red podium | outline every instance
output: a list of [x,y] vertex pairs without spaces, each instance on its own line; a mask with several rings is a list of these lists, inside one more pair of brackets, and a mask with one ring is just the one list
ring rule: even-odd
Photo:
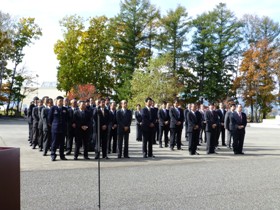
[[11,209],[15,210],[20,209],[20,149],[18,148],[6,147],[0,147],[0,209]]

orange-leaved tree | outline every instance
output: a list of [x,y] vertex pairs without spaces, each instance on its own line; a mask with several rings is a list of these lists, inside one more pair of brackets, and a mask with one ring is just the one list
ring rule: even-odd
[[96,93],[96,89],[94,85],[90,84],[84,84],[82,85],[77,85],[72,88],[68,93],[68,98],[71,99],[75,98],[79,100],[85,100],[90,98],[94,98],[94,99],[99,97],[99,95],[100,94]]
[[234,87],[237,91],[243,98],[246,106],[251,106],[251,116],[253,120],[254,106],[256,107],[255,114],[255,120],[258,121],[257,110],[260,109],[260,114],[262,114],[263,119],[266,119],[267,115],[271,110],[271,106],[272,102],[276,100],[276,95],[272,93],[275,89],[275,84],[274,77],[276,69],[276,64],[275,60],[279,59],[279,54],[276,53],[277,49],[270,45],[266,39],[259,41],[255,44],[251,44],[250,48],[243,54],[243,59],[239,71],[240,75],[238,75],[234,82]]

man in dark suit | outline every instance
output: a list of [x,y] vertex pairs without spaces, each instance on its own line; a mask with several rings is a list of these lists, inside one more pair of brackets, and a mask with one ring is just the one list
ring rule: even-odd
[[89,135],[90,136],[89,130],[90,132],[89,128],[91,124],[91,114],[86,108],[86,104],[84,101],[80,101],[79,104],[79,109],[74,111],[73,122],[73,126],[75,129],[75,145],[74,160],[78,160],[79,150],[82,144],[83,146],[84,152],[83,150],[84,159],[89,159],[88,154]]
[[29,129],[29,134],[28,141],[30,142],[30,146],[32,145],[33,135],[33,120],[32,115],[33,109],[36,105],[34,104],[37,104],[37,100],[39,100],[39,98],[38,97],[34,97],[32,102],[31,102],[29,107],[28,110],[27,114]]
[[170,121],[169,110],[165,108],[167,104],[165,100],[162,104],[161,108],[158,113],[159,125],[159,147],[162,148],[162,142],[163,132],[164,134],[164,139],[165,147],[168,147],[168,134],[170,125]]
[[185,124],[184,122],[185,126],[185,140],[188,141],[188,124],[187,115],[190,110],[191,106],[191,104],[187,104],[186,109],[184,111],[184,120]]
[[[99,106],[95,111],[93,116],[95,123],[96,127],[96,131],[98,134],[98,127],[99,129],[100,139],[100,143],[102,147],[102,157],[105,159],[109,159],[107,155],[107,137],[108,133],[109,115],[109,111],[105,106],[105,99],[101,98],[103,99],[100,99]],[[96,152],[95,159],[98,159],[100,154],[99,153],[98,149],[97,151],[98,146],[97,141],[98,141],[98,137],[97,135],[96,142]],[[99,125],[98,123],[99,121]]]
[[[225,127],[224,123],[225,119],[226,111],[224,107],[223,103],[220,103],[219,105],[219,109],[217,111],[218,116],[219,116],[220,121],[219,132],[218,130],[219,134],[218,136],[217,134],[217,141],[219,141],[219,137],[221,133],[222,142],[222,146],[227,146],[225,142]],[[219,146],[219,143],[218,144]]]
[[51,134],[51,127],[48,122],[48,118],[49,112],[51,108],[53,105],[53,100],[52,98],[48,98],[46,103],[46,107],[44,108],[43,109],[41,115],[43,123],[43,156],[46,156],[49,149],[50,149],[52,137]]
[[136,127],[136,140],[138,141],[142,141],[142,122],[141,109],[141,105],[139,104],[137,104],[135,113]]
[[[146,108],[145,106],[141,111],[142,121],[142,125],[143,139],[142,148],[143,156],[144,158],[151,157],[155,158],[155,156],[153,156],[153,134],[155,126],[156,120],[156,116],[152,114],[151,107],[152,103],[152,99],[149,97],[145,99]],[[148,144],[148,149],[147,147]]]
[[182,146],[181,139],[182,132],[184,120],[184,113],[182,109],[180,108],[179,107],[179,100],[177,99],[174,101],[173,108],[171,108],[169,112],[170,118],[170,150],[174,150],[175,145],[177,145],[177,149],[182,151],[181,144]]
[[33,126],[32,131],[33,129],[33,134],[32,149],[35,149],[38,144],[39,134],[39,119],[40,121],[39,114],[39,109],[42,109],[40,108],[43,104],[42,100],[38,99],[40,100],[37,100],[37,103],[35,107],[33,108],[32,113],[33,122]]
[[189,147],[188,147],[190,156],[191,155],[198,155],[197,151],[196,153],[198,143],[199,141],[199,134],[201,123],[201,114],[196,110],[197,108],[195,104],[191,104],[190,110],[187,114],[188,127],[187,128],[188,135],[189,141]]
[[121,103],[121,109],[117,111],[117,117],[116,115],[117,120],[117,124],[118,142],[118,158],[121,158],[122,156],[122,152],[123,144],[124,142],[124,150],[123,154],[124,158],[129,158],[128,152],[129,148],[129,137],[130,129],[132,118],[132,114],[131,110],[128,110],[127,107],[127,102],[124,100],[122,100]]
[[206,132],[207,144],[206,151],[207,149],[207,154],[211,154],[216,153],[215,150],[215,146],[217,130],[218,122],[218,116],[216,112],[214,110],[214,105],[212,102],[209,106],[209,111],[208,109],[205,113],[206,129],[205,128]]
[[[206,125],[205,116],[205,106],[202,104],[201,103],[199,111],[201,115],[202,119],[201,120],[201,127],[199,137],[200,143],[203,143],[203,140],[206,144],[206,134],[205,129]],[[204,141],[203,138],[203,133],[204,135]]]
[[225,117],[225,128],[227,132],[227,146],[230,150],[231,149],[232,141],[231,141],[233,136],[232,132],[233,130],[233,126],[231,120],[231,116],[233,112],[234,112],[236,107],[234,103],[229,104],[230,110],[227,111]]
[[71,106],[67,109],[68,111],[67,127],[66,142],[66,151],[67,149],[66,155],[70,155],[72,151],[74,138],[75,138],[75,128],[73,127],[74,113],[77,110],[79,110],[76,99],[72,99],[70,102]]
[[232,113],[231,118],[232,125],[233,131],[233,148],[234,154],[244,154],[243,151],[243,147],[245,134],[245,130],[247,123],[247,118],[246,114],[242,112],[242,105],[238,104],[240,105],[237,105],[236,111]]
[[48,119],[51,126],[52,139],[51,148],[51,160],[54,161],[56,160],[56,151],[58,147],[59,149],[59,153],[61,161],[62,160],[68,160],[65,158],[64,151],[64,143],[66,132],[66,124],[68,116],[67,117],[68,113],[67,108],[63,106],[63,96],[59,96],[55,99],[57,99],[57,105],[52,107],[51,108],[49,112]]
[[43,135],[44,137],[43,124],[42,111],[47,105],[47,99],[49,98],[48,96],[44,96],[42,99],[42,104],[43,102],[42,106],[39,107],[38,110],[39,121],[38,126],[38,145],[40,150],[38,151],[43,151]]
[[[110,105],[109,117],[108,134],[108,154],[112,153],[116,153],[117,151],[117,120],[116,116],[117,114],[116,107],[116,103],[114,102],[113,101]],[[113,139],[113,144],[111,144],[111,143]]]

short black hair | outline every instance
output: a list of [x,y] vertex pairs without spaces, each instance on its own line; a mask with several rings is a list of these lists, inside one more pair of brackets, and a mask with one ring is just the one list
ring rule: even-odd
[[151,101],[153,100],[149,97],[148,96],[145,100],[145,102],[148,102],[150,100]]
[[65,99],[61,96],[57,96],[56,98],[57,100],[61,99]]

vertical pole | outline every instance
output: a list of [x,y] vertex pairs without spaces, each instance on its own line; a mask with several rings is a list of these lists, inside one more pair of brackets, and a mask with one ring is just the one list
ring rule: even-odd
[[101,185],[100,180],[100,116],[98,110],[97,111],[98,124],[97,129],[97,142],[98,146],[97,144],[98,160],[98,206],[100,210],[101,208],[101,194],[100,183]]

